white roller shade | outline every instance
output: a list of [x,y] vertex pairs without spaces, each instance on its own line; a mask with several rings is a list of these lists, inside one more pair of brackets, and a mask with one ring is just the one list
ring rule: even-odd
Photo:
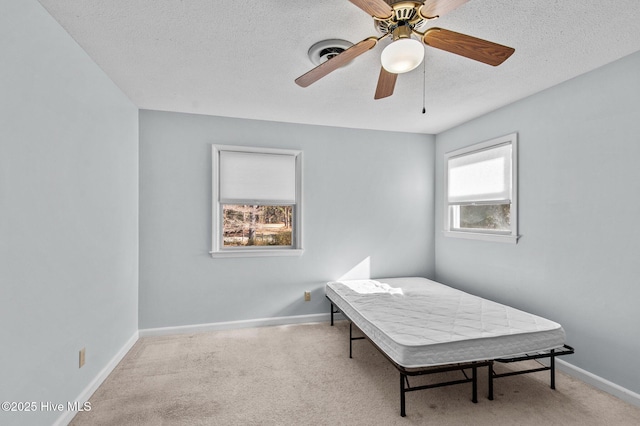
[[294,204],[295,200],[296,164],[294,155],[287,155],[226,151],[220,151],[219,162],[220,201],[230,200],[263,201],[275,201]]
[[510,143],[496,147],[449,158],[448,165],[448,203],[457,204],[477,202],[507,201],[511,200],[511,158],[512,148]]

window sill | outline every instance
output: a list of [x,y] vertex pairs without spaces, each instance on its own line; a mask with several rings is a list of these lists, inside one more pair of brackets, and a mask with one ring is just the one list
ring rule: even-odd
[[505,243],[516,244],[520,236],[518,235],[491,234],[487,233],[462,232],[458,231],[443,231],[443,235],[446,237],[466,239],[480,240],[485,241]]
[[261,250],[233,250],[215,251],[209,252],[212,258],[230,258],[253,257],[298,257],[302,255],[304,251],[303,249],[273,249]]

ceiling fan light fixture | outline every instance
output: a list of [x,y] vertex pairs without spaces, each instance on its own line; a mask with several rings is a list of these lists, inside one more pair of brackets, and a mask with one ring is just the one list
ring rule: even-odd
[[395,40],[384,49],[381,55],[381,59],[382,67],[387,71],[394,74],[399,74],[408,72],[418,67],[422,62],[424,58],[424,47],[422,43],[415,39],[407,37]]

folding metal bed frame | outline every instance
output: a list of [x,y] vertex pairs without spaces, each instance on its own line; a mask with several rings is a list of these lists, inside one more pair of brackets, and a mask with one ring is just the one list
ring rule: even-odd
[[[573,354],[575,349],[566,344],[558,348],[537,351],[521,355],[446,364],[412,367],[405,367],[395,361],[361,329],[362,336],[354,337],[353,330],[354,323],[350,317],[336,306],[331,298],[327,295],[331,305],[331,326],[334,326],[334,314],[341,313],[349,322],[349,358],[353,357],[352,341],[366,339],[387,358],[400,374],[400,413],[401,417],[406,417],[406,393],[416,391],[446,386],[468,383],[472,383],[472,402],[477,404],[477,388],[478,368],[487,367],[488,389],[488,400],[494,400],[494,379],[542,371],[550,371],[550,388],[555,390],[555,357]],[[409,381],[409,377],[428,375],[441,373],[459,370],[462,374],[460,379],[439,382],[416,386],[412,386]],[[539,363],[540,367],[497,373],[494,369],[494,363],[512,363],[533,360]],[[548,365],[542,364],[540,360],[549,358]]]

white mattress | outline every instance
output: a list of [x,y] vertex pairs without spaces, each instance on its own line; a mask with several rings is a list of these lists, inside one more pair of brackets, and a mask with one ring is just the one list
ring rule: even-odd
[[329,282],[326,286],[326,295],[343,313],[398,365],[408,368],[487,360],[532,353],[561,347],[565,342],[565,332],[560,325],[552,321],[460,291],[424,278],[391,278],[379,280],[356,280]]

